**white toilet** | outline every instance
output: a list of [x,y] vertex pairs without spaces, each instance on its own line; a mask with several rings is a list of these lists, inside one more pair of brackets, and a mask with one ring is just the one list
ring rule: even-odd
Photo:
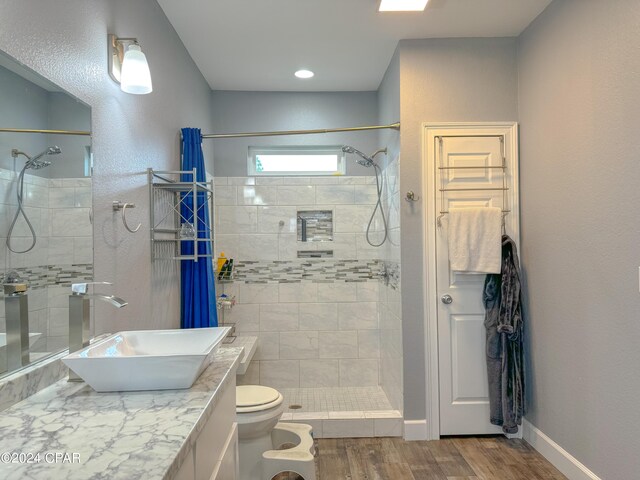
[[272,450],[273,446],[271,434],[278,422],[284,410],[283,397],[277,390],[264,386],[249,385],[236,387],[236,416],[238,427],[240,467],[240,480],[262,480],[262,454],[267,451]]

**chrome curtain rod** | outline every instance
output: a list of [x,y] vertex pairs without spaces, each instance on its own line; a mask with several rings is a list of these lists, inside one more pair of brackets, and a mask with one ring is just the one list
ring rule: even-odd
[[280,131],[262,132],[233,133],[223,134],[203,134],[202,139],[222,139],[237,138],[254,137],[277,136],[297,135],[316,134],[338,133],[341,132],[353,132],[373,130],[388,129],[400,130],[400,122],[387,125],[381,125],[354,127],[327,129],[301,130]]
[[5,128],[0,128],[0,132],[13,133],[27,133],[48,134],[67,135],[86,136],[90,136],[92,132],[86,131],[64,130],[54,130],[32,129],[27,129]]

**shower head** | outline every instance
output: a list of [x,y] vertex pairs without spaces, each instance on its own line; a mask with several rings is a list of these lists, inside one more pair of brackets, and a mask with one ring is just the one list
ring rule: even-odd
[[54,155],[59,154],[61,153],[61,149],[57,146],[51,146],[47,148],[47,149],[40,153],[30,158],[31,161],[36,161],[42,157],[46,155]]
[[346,153],[359,155],[358,156],[362,158],[356,159],[357,163],[365,167],[370,167],[376,164],[375,163],[372,157],[367,156],[367,155],[351,146],[346,145],[342,147],[342,151]]
[[37,170],[51,165],[51,162],[48,161],[38,160],[42,157],[46,155],[55,155],[61,153],[61,149],[57,146],[51,146],[42,152],[32,157],[28,157],[27,156],[28,160],[24,166],[28,169],[32,169]]

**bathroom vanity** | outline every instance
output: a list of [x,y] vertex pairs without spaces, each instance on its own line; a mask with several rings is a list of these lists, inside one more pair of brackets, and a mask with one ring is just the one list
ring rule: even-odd
[[238,461],[235,410],[236,371],[243,353],[243,348],[225,347],[219,349],[212,362],[189,389],[179,390],[98,393],[83,383],[70,383],[63,379],[3,411],[0,420],[0,477],[6,480],[28,478],[40,479],[63,478],[67,480],[97,478],[123,479],[232,480],[237,478]]

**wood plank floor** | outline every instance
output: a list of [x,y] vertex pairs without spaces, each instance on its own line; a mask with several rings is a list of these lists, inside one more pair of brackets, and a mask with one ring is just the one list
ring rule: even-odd
[[[448,438],[437,441],[406,442],[399,438],[321,439],[316,441],[318,451],[317,462],[318,480],[567,480],[564,476],[543,457],[524,441],[496,436],[492,437],[466,437]],[[297,475],[280,475],[277,480],[299,480]]]

